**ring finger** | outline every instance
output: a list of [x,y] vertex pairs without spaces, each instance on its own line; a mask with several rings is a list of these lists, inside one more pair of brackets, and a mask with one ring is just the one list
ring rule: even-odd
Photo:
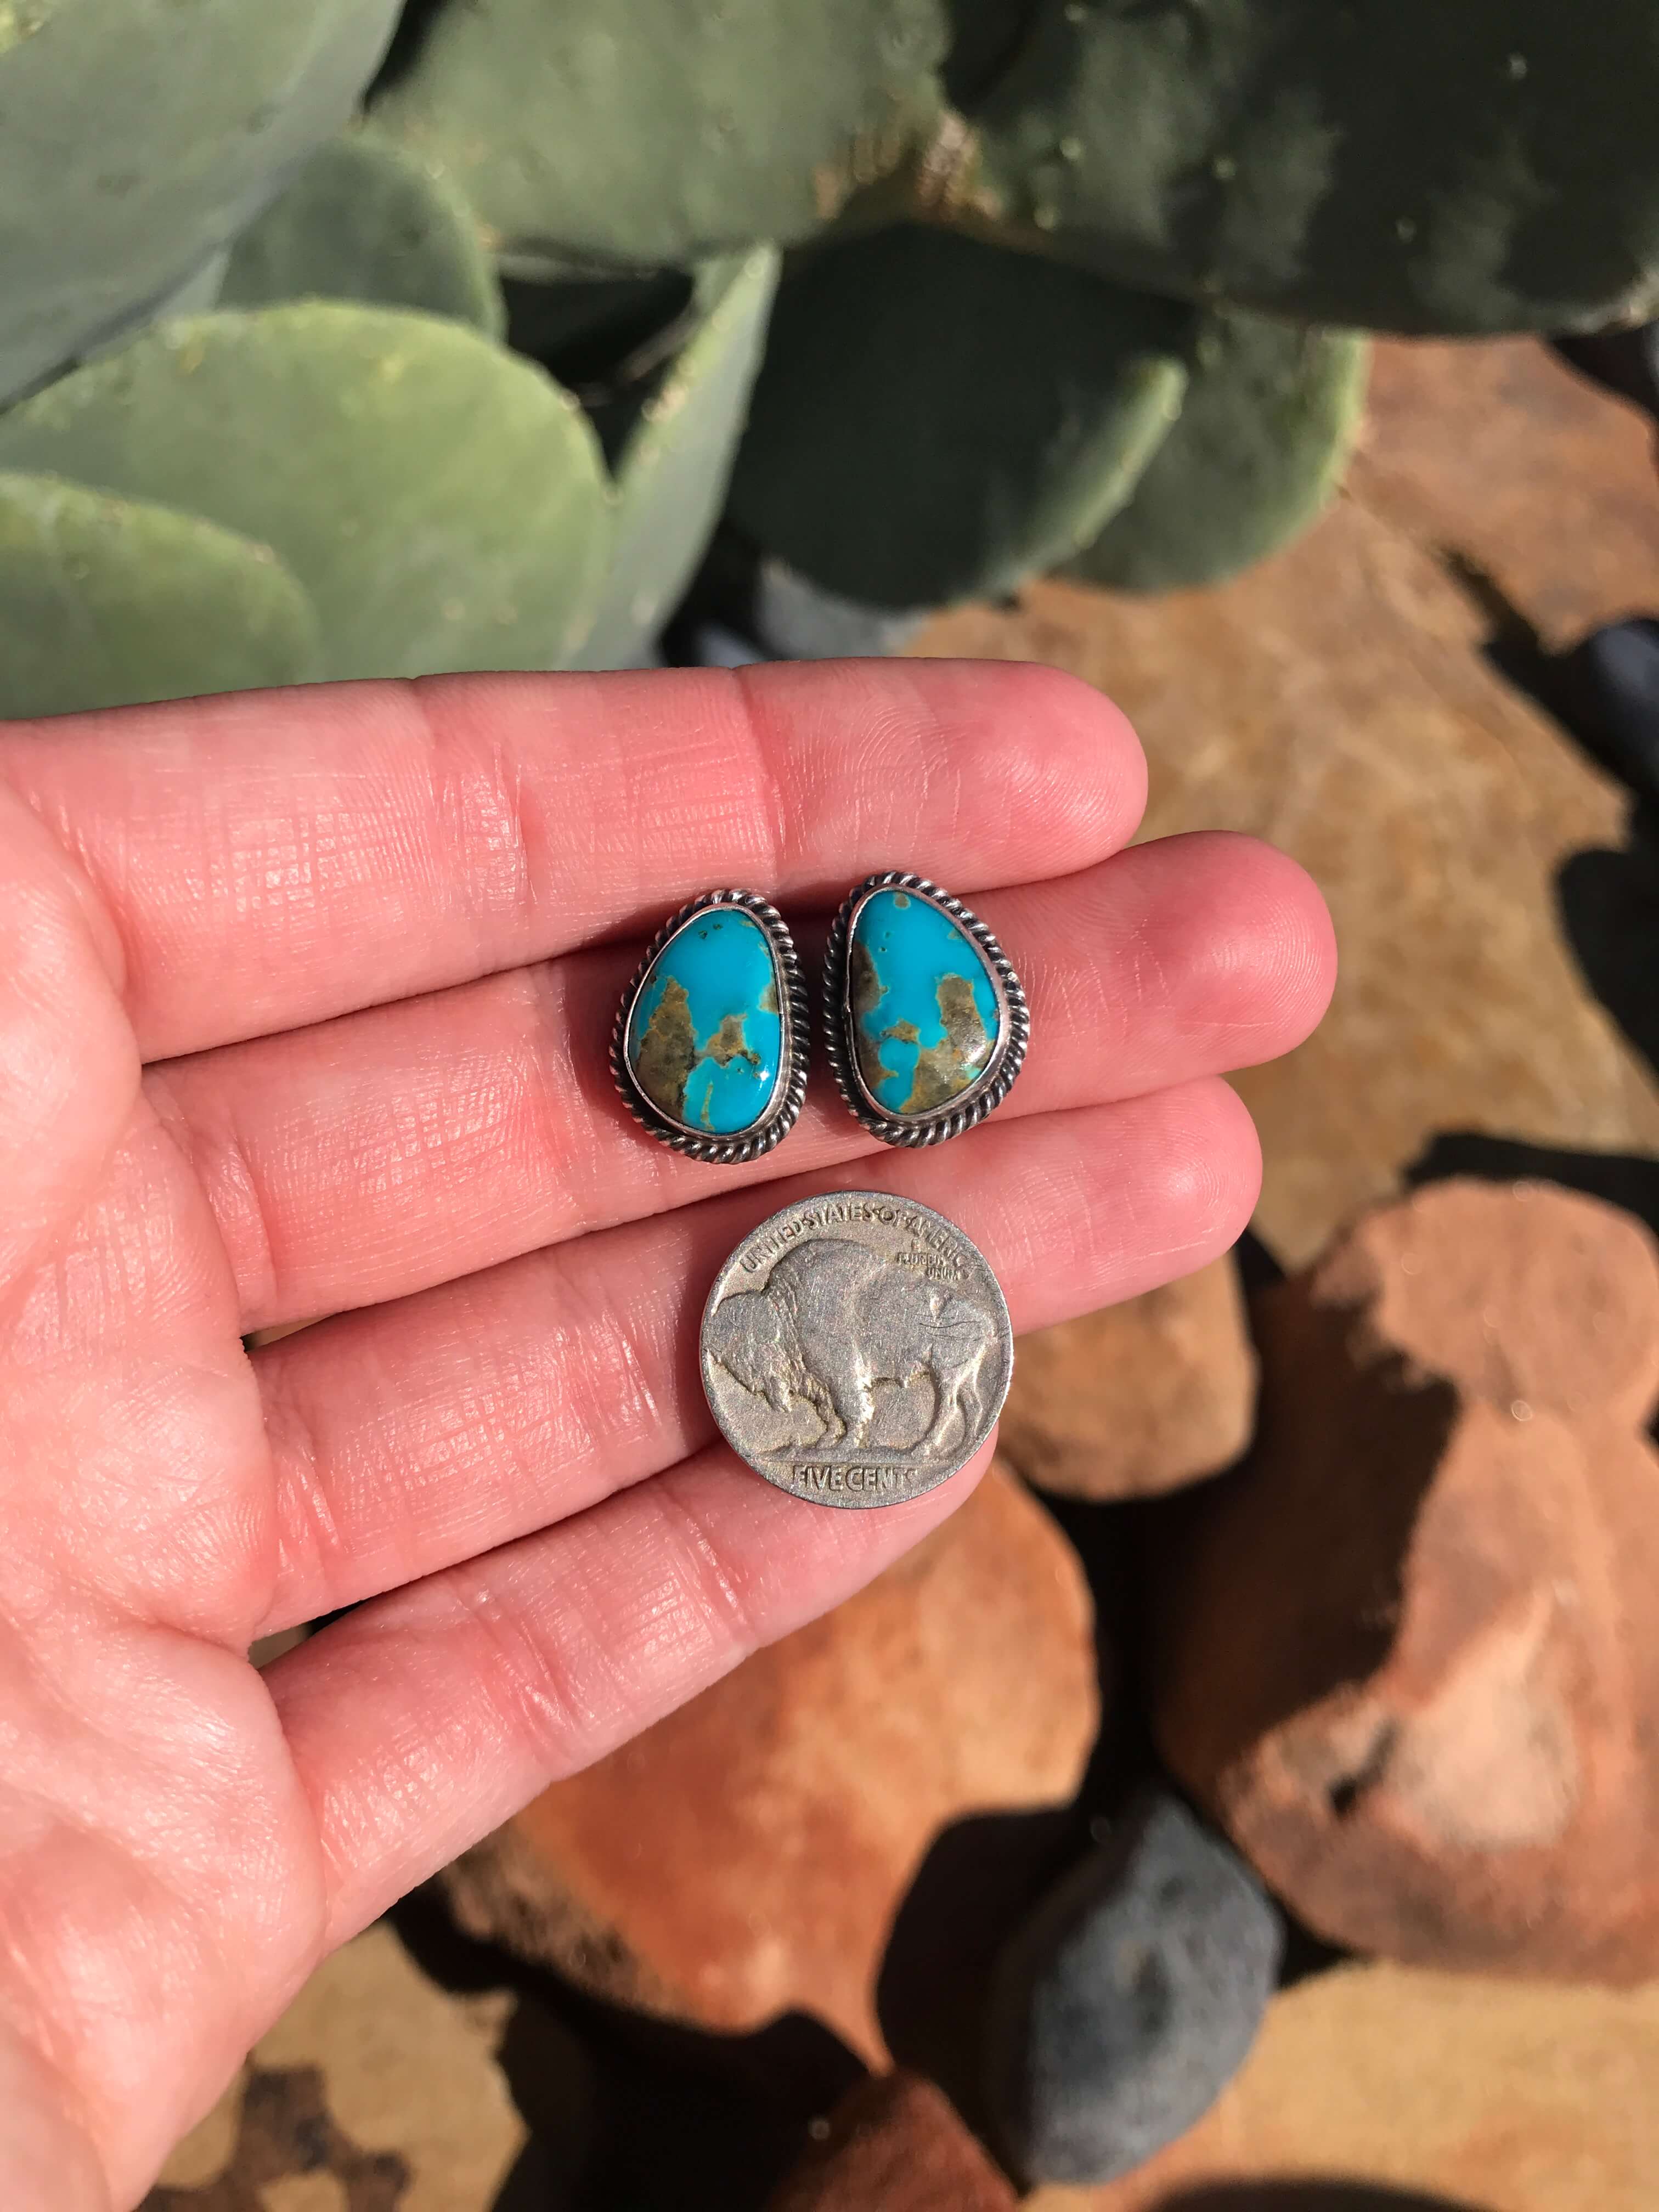
[[[743,1191],[539,1251],[388,1307],[344,1316],[276,1342],[255,1356],[275,1461],[280,1571],[262,1633],[415,1580],[588,1507],[691,1454],[714,1436],[697,1371],[697,1317],[710,1280],[732,1246],[775,1206],[847,1181],[845,1170],[823,1170],[766,1190]],[[1022,1126],[988,1124],[945,1151],[884,1154],[859,1166],[859,1184],[902,1194],[945,1211],[981,1245],[1001,1279],[1017,1330],[1036,1327],[1139,1291],[1204,1263],[1236,1237],[1254,1205],[1259,1162],[1249,1115],[1229,1088],[1212,1080],[1114,1106],[1036,1116]]]

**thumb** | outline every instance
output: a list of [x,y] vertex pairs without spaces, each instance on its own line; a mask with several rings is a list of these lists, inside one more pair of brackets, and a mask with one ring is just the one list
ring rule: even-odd
[[0,787],[0,1298],[4,1298],[68,1229],[90,1197],[131,1115],[140,1079],[140,1056],[119,996],[124,966],[118,936],[82,873],[33,811],[12,793]]

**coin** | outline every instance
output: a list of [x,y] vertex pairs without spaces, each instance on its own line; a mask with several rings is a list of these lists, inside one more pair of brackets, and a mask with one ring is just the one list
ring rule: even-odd
[[877,1192],[842,1191],[799,1201],[771,1215],[736,1247],[716,1278],[702,1318],[701,1367],[709,1403],[723,1434],[750,1467],[792,1495],[843,1509],[889,1505],[921,1495],[955,1474],[988,1437],[1006,1396],[1012,1370],[1012,1336],[1005,1298],[988,1261],[961,1229],[930,1207]]

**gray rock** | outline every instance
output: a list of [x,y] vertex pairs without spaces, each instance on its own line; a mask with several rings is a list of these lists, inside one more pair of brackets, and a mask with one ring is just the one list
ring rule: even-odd
[[1607,625],[1583,640],[1575,656],[1591,694],[1591,727],[1585,732],[1602,759],[1648,807],[1659,807],[1659,619],[1633,618]]
[[721,623],[710,622],[701,624],[693,633],[690,641],[691,659],[697,666],[733,668],[764,661],[769,658],[762,647]]
[[759,562],[755,587],[754,628],[771,659],[802,660],[897,654],[927,618],[930,609],[898,611],[865,605],[822,588],[777,557],[767,556]]
[[1170,1794],[1150,1790],[1134,1802],[1105,1840],[1065,1878],[1012,1939],[998,1966],[987,2023],[987,2094],[1006,2158],[1027,2183],[1102,2183],[1133,2168],[1193,2126],[1247,2057],[1275,1985],[1284,1937],[1279,1915],[1259,1883],[1235,1853]]

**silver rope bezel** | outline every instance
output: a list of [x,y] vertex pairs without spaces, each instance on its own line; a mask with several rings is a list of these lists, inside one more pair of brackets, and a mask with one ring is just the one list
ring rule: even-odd
[[[832,926],[823,969],[827,1057],[845,1104],[867,1130],[888,1145],[915,1148],[945,1142],[981,1122],[1003,1103],[1024,1065],[1030,1036],[1030,1009],[1018,975],[994,934],[972,910],[934,882],[912,872],[888,871],[870,876],[848,894]],[[866,1087],[858,1065],[850,989],[850,946],[857,914],[866,898],[883,890],[903,890],[933,904],[970,936],[985,958],[997,997],[1000,1019],[998,1040],[986,1067],[975,1084],[957,1099],[915,1115],[896,1115],[880,1105]]]
[[[629,1113],[649,1134],[686,1157],[713,1164],[739,1165],[763,1156],[783,1140],[799,1116],[806,1092],[810,1030],[804,980],[798,953],[787,927],[776,909],[759,895],[736,888],[709,891],[686,903],[664,923],[642,956],[619,1006],[611,1030],[611,1062],[613,1081]],[[652,967],[673,939],[704,912],[721,907],[736,907],[749,915],[765,933],[780,979],[781,1052],[785,1073],[766,1116],[750,1129],[727,1138],[711,1135],[665,1115],[644,1092],[628,1062],[627,1039],[635,1009]]]

